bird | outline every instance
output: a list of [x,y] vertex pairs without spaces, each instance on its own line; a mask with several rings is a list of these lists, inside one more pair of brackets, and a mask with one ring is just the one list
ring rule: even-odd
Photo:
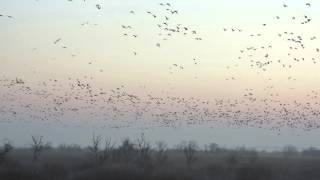
[[54,43],[55,44],[56,44],[61,41],[61,38],[59,38],[55,40]]
[[96,8],[99,10],[103,9],[101,8],[103,7],[99,4],[96,4]]

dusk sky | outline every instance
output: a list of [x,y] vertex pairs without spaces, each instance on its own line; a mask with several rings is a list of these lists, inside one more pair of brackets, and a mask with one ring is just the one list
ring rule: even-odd
[[[167,140],[172,146],[183,140],[195,140],[202,144],[214,142],[227,147],[245,146],[269,149],[276,149],[288,144],[292,144],[298,147],[320,146],[318,140],[320,136],[319,110],[320,106],[320,49],[320,1],[292,0],[285,1],[271,0],[224,0],[180,0],[163,2],[151,0],[11,0],[0,0],[0,7],[0,108],[0,140],[9,139],[18,145],[27,145],[32,134],[41,135],[54,144],[67,143],[88,144],[92,133],[110,137],[118,141],[126,137],[136,138],[143,132],[150,141]],[[118,94],[116,104],[114,99],[110,100],[110,93]],[[74,96],[82,96],[76,100],[65,100]],[[240,118],[233,120],[230,114],[238,117],[237,112]],[[165,97],[175,102],[164,101]],[[109,101],[102,101],[101,95]],[[157,100],[150,96],[164,99]],[[88,92],[82,89],[81,83]],[[126,99],[118,98],[125,95]],[[132,98],[138,100],[132,103]]]

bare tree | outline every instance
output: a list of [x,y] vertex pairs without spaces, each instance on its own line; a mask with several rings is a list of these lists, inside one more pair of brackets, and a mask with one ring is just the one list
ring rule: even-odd
[[219,147],[217,143],[210,143],[209,146],[209,151],[212,153],[217,151]]
[[47,151],[54,149],[53,148],[51,143],[50,142],[46,142],[44,145],[44,150]]
[[114,149],[114,143],[112,143],[111,138],[108,138],[105,140],[104,149],[101,149],[100,145],[101,145],[103,138],[99,135],[96,136],[94,133],[91,140],[91,146],[89,146],[89,150],[90,152],[93,156],[94,161],[99,165],[101,165],[105,163],[110,157]]
[[155,160],[157,164],[161,166],[162,165],[164,165],[168,158],[167,152],[168,150],[167,145],[168,144],[162,141],[158,141],[160,142],[156,142],[155,155]]
[[283,150],[283,154],[285,158],[291,157],[298,154],[298,151],[296,147],[292,145],[288,145],[284,147]]
[[204,152],[207,153],[212,153],[217,152],[219,148],[218,144],[214,143],[209,143],[211,144],[205,144],[204,147]]
[[180,146],[180,147],[182,150],[185,156],[188,167],[192,167],[191,166],[197,159],[196,155],[197,151],[199,148],[196,142],[194,141],[189,141],[187,142],[183,142]]
[[33,157],[33,162],[36,162],[39,158],[41,154],[44,149],[45,145],[44,147],[43,137],[41,136],[31,136],[32,140],[31,149],[32,147]]
[[105,145],[104,150],[100,153],[99,158],[99,164],[102,164],[109,160],[112,152],[113,152],[115,144],[113,142],[112,144],[111,138],[107,138],[105,141]]
[[99,162],[99,158],[100,144],[102,140],[102,138],[99,134],[97,137],[94,133],[91,140],[92,145],[91,143],[91,146],[89,146],[89,150],[92,154],[95,161],[96,162],[98,163]]
[[151,158],[151,146],[149,142],[147,142],[144,136],[144,134],[141,134],[140,138],[137,139],[137,160],[138,164],[142,167],[145,167],[149,165]]
[[132,161],[135,157],[136,156],[136,152],[135,145],[131,142],[129,138],[126,138],[122,143],[118,149],[119,154],[121,159],[127,164]]
[[6,157],[13,149],[13,147],[10,142],[5,142],[2,149],[0,151],[0,165],[4,162]]

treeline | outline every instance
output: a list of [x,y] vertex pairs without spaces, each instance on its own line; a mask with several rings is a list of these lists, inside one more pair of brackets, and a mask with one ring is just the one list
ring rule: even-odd
[[173,147],[168,147],[167,143],[163,142],[158,142],[152,143],[146,140],[143,134],[137,140],[125,139],[118,145],[109,138],[93,135],[91,138],[91,144],[87,147],[83,148],[76,144],[70,145],[63,144],[57,147],[53,147],[41,137],[31,136],[29,147],[21,148],[16,148],[8,141],[3,143],[0,148],[0,180],[71,180],[75,179],[86,180],[100,180],[107,179],[128,180],[137,179],[141,180],[148,179],[158,179],[191,180],[196,179],[241,180],[290,180],[303,180],[320,179],[320,150],[314,148],[310,148],[299,152],[294,146],[285,146],[282,151],[269,152],[250,149],[244,147],[233,149],[220,148],[217,143],[212,143],[201,148],[195,141],[184,141]]

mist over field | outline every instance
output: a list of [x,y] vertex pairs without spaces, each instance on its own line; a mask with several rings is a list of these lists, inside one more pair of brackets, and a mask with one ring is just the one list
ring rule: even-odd
[[320,51],[319,39],[320,19],[320,2],[312,0],[270,1],[245,0],[241,1],[193,0],[159,1],[147,0],[1,0],[0,6],[0,179],[93,179],[151,179],[320,179],[317,170],[319,161],[320,95],[319,75]]

